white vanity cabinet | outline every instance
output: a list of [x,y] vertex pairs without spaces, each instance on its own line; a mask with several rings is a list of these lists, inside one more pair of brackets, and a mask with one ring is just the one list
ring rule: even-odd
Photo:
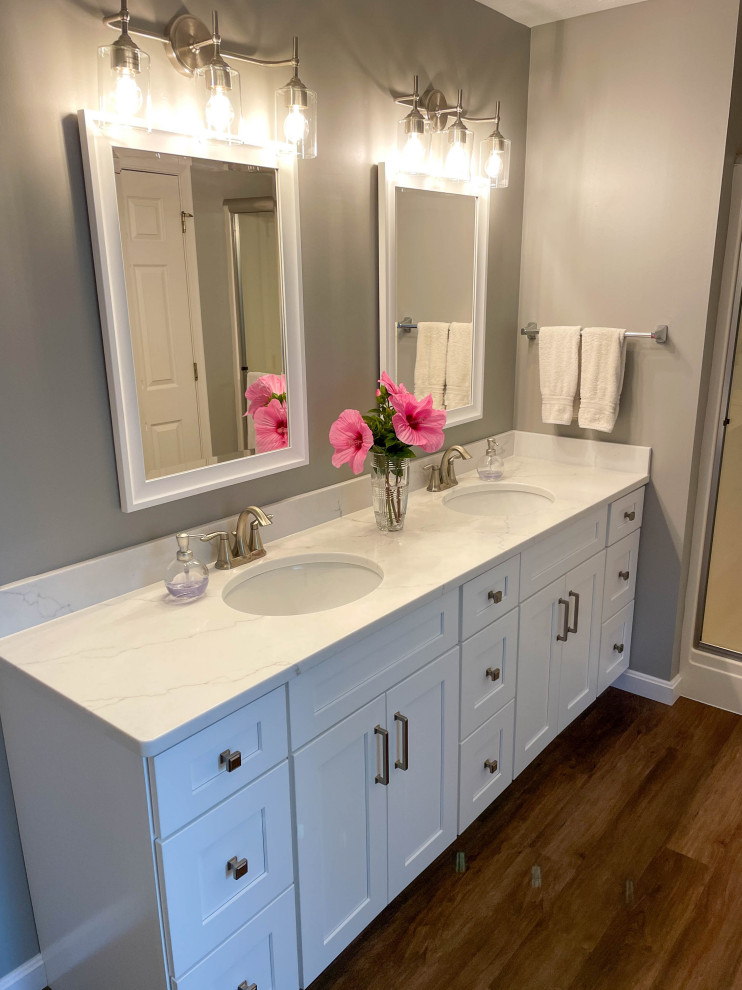
[[[307,986],[369,922],[456,838],[459,669],[457,592],[392,624],[396,637],[384,630],[316,667],[290,684],[292,706],[304,711],[336,682],[338,674],[351,675],[356,691],[363,693],[370,678],[379,685],[375,675],[380,656],[387,660],[386,690],[297,750],[293,757],[294,768],[303,986]],[[437,642],[454,646],[435,660],[428,659]],[[411,649],[404,632],[414,629],[423,634]],[[396,683],[401,672],[411,667],[419,668]],[[329,693],[345,704],[336,687]]]

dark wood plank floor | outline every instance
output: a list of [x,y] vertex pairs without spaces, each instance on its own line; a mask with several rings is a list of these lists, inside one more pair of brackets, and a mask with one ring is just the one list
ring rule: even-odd
[[[522,774],[512,786],[311,985],[311,990],[657,990],[742,990],[742,718],[680,698],[672,709],[611,688]],[[456,874],[453,861],[457,850],[465,851],[467,872]]]

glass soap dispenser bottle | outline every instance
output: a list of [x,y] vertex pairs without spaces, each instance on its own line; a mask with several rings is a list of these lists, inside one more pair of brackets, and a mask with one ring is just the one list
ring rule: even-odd
[[189,544],[190,536],[186,533],[179,533],[176,537],[178,548],[175,560],[168,566],[164,578],[165,584],[170,594],[178,599],[194,599],[199,597],[205,592],[209,579],[208,569],[201,561],[195,558]]
[[503,460],[498,453],[499,444],[493,436],[487,439],[487,447],[486,451],[479,460],[477,464],[477,471],[480,478],[486,481],[493,481],[502,477],[504,473],[504,464]]

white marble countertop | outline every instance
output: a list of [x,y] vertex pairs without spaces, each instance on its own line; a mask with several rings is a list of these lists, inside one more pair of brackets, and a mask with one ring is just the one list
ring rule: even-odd
[[[456,512],[442,504],[444,493],[411,492],[404,531],[387,535],[377,531],[372,510],[367,508],[271,543],[267,560],[315,551],[337,551],[369,557],[385,574],[378,588],[356,602],[330,610],[299,616],[256,616],[232,610],[220,597],[227,582],[261,565],[261,561],[229,572],[213,571],[205,597],[183,605],[172,600],[161,582],[0,639],[0,674],[26,676],[98,721],[104,729],[143,756],[152,756],[282,683],[308,665],[318,662],[345,642],[368,633],[516,553],[551,530],[648,482],[648,474],[515,456],[506,459],[507,473],[502,483],[517,482],[547,488],[557,499],[517,517],[477,517]],[[461,479],[461,489],[481,482],[474,472]]]

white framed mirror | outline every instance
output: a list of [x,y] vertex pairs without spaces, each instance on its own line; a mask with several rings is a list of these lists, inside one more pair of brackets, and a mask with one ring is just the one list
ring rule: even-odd
[[131,511],[307,464],[308,454],[298,189],[295,159],[255,147],[204,142],[182,135],[99,124],[98,114],[81,110],[79,120],[122,508]]
[[378,164],[379,214],[380,366],[396,381],[401,381],[420,398],[432,393],[435,407],[447,410],[446,427],[482,418],[489,207],[489,186],[475,182],[458,182],[439,177],[401,173],[386,163]]

